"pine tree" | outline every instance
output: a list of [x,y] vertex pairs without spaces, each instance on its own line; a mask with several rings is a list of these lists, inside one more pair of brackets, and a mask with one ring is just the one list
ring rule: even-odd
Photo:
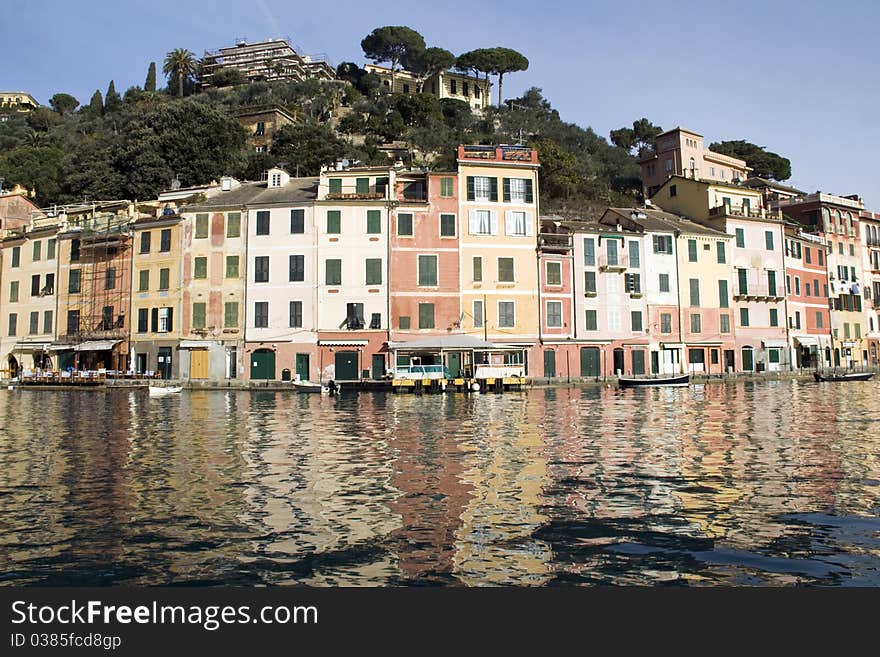
[[120,108],[122,104],[122,99],[115,89],[115,84],[112,79],[105,95],[104,107],[106,112],[112,112]]
[[145,80],[144,90],[150,92],[156,92],[156,63],[151,61],[148,71],[146,81]]
[[97,116],[103,115],[104,108],[102,96],[100,91],[96,90],[93,95],[89,104],[89,108],[91,112]]

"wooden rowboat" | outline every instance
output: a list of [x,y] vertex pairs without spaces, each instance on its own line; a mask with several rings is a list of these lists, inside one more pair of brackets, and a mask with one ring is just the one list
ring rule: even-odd
[[621,387],[645,387],[668,386],[689,386],[689,374],[682,374],[680,375],[645,377],[618,377],[618,382]]
[[874,372],[852,372],[848,373],[824,372],[814,371],[814,377],[816,381],[821,382],[854,381],[866,381],[874,377]]

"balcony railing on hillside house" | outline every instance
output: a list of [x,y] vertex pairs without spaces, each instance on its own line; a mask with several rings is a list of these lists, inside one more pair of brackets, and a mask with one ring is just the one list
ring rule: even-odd
[[523,146],[501,146],[461,145],[458,154],[459,159],[517,162],[524,162],[537,164],[537,152],[529,147]]
[[387,196],[388,184],[362,185],[358,185],[352,184],[334,188],[331,184],[330,189],[326,195],[326,200],[385,200]]
[[540,250],[544,252],[565,253],[569,253],[573,247],[573,237],[571,234],[557,233],[540,233],[538,237],[538,245]]
[[600,271],[613,272],[618,272],[626,270],[629,265],[628,258],[628,254],[624,253],[618,253],[616,257],[610,257],[606,254],[600,255],[598,258],[598,264]]
[[779,217],[771,211],[764,210],[763,208],[754,208],[742,205],[737,205],[723,204],[709,209],[709,217],[722,217],[729,216],[760,219],[765,218],[775,219]]
[[785,296],[784,286],[779,284],[774,287],[770,288],[766,282],[761,284],[750,284],[744,290],[737,284],[733,294],[733,299],[739,301],[750,301],[775,302],[783,300]]

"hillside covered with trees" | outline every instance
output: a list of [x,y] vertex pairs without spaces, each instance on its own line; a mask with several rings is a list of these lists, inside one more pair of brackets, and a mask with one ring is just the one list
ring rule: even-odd
[[[377,76],[350,62],[339,64],[335,81],[246,82],[238,70],[224,70],[214,75],[215,87],[199,93],[196,83],[199,61],[186,49],[170,51],[161,68],[167,80],[168,88],[158,89],[156,63],[149,64],[144,86],[136,86],[119,95],[112,80],[104,93],[97,89],[87,104],[61,91],[51,98],[49,107],[26,113],[9,113],[0,124],[0,173],[7,187],[17,183],[36,190],[38,204],[61,203],[92,199],[152,199],[176,177],[185,186],[201,184],[224,175],[253,180],[275,164],[300,175],[316,175],[321,166],[342,158],[365,164],[388,164],[389,158],[378,146],[394,142],[405,144],[410,165],[440,170],[453,167],[455,147],[460,143],[526,143],[540,150],[542,203],[547,212],[631,203],[638,200],[641,188],[634,152],[661,131],[645,119],[612,134],[612,144],[590,129],[563,120],[539,88],[530,88],[522,95],[474,115],[467,102],[423,93],[389,93]],[[403,68],[425,79],[439,70],[456,69],[488,80],[494,74],[500,102],[504,76],[529,68],[526,57],[507,48],[486,48],[455,55],[439,47],[427,47],[422,36],[410,28],[390,26],[376,29],[361,43],[366,59],[388,63],[393,73]],[[280,129],[269,152],[255,153],[235,115],[245,107],[280,105],[298,118],[298,123]]]

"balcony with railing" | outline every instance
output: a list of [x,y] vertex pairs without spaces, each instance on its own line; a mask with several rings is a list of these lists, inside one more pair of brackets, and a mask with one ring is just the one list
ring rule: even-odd
[[719,206],[714,207],[709,209],[709,216],[714,218],[729,217],[734,217],[756,219],[781,219],[781,214],[759,207],[753,207],[746,205],[738,205],[724,204]]
[[464,160],[515,163],[538,164],[538,154],[536,150],[525,146],[507,145],[490,146],[482,145],[460,145],[458,149],[458,160]]
[[629,261],[628,254],[624,253],[619,253],[615,256],[611,256],[606,253],[601,255],[597,258],[599,270],[607,272],[621,272],[626,270],[629,266]]
[[570,254],[573,248],[573,235],[564,233],[540,233],[538,237],[538,247],[541,252],[547,253]]
[[325,197],[326,200],[382,200],[387,198],[388,185],[384,184],[366,185],[368,186],[351,184],[347,185],[343,185],[336,187],[331,186]]
[[774,302],[783,301],[785,294],[784,286],[778,283],[772,287],[766,281],[759,283],[750,283],[744,287],[736,283],[733,295],[733,299],[739,301],[753,301]]

